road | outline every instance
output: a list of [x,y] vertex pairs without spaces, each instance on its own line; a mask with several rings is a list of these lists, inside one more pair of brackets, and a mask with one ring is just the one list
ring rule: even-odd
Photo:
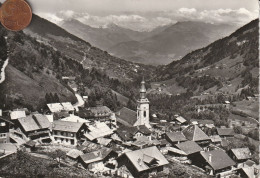
[[77,103],[73,105],[76,110],[77,111],[78,111],[78,107],[84,106],[84,102],[85,103],[83,99],[79,94],[75,94],[76,97],[78,101]]
[[0,84],[4,82],[5,80],[5,68],[7,67],[9,60],[10,59],[6,59],[1,70],[1,72],[0,76],[1,76],[0,80]]

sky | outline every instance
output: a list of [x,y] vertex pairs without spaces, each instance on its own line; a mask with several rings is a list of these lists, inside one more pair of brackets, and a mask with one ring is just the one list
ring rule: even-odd
[[[180,21],[186,21],[190,20],[195,21],[202,21],[210,23],[230,23],[237,24],[241,26],[258,17],[258,0],[43,0],[27,0],[30,4],[32,6],[33,12],[55,23],[60,23],[64,20],[71,19],[76,19],[86,24],[96,27],[105,26],[110,23],[114,23],[118,25],[136,30],[150,30],[156,27],[173,23]],[[1,3],[4,0],[0,0]]]

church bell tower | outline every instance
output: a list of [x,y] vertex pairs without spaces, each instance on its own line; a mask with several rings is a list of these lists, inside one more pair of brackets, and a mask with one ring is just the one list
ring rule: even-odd
[[137,102],[137,121],[135,125],[136,126],[141,125],[145,125],[149,128],[151,127],[149,121],[149,101],[146,97],[146,91],[144,79],[141,83],[140,93],[140,97]]

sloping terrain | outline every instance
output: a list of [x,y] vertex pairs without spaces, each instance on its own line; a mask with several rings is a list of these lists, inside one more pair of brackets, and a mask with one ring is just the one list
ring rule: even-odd
[[179,22],[173,25],[169,26],[158,33],[144,39],[136,40],[125,42],[120,43],[108,49],[109,52],[114,55],[120,57],[133,61],[137,62],[141,62],[147,64],[157,65],[164,64],[168,64],[173,61],[179,59],[185,55],[193,50],[203,47],[218,39],[228,35],[236,29],[236,27],[225,24],[211,24],[200,22],[193,22],[189,21],[187,22]]
[[[259,75],[258,71],[258,58],[259,54],[258,49],[259,44],[258,41],[259,33],[258,20],[254,20],[241,28],[229,36],[219,40],[203,48],[194,51],[188,54],[180,60],[158,68],[154,80],[157,81],[165,81],[170,84],[164,87],[170,87],[171,85],[167,80],[175,80],[178,85],[192,91],[196,94],[200,94],[204,92],[211,93],[218,91],[225,93],[234,94],[241,93],[242,88],[249,88],[251,93],[258,93],[258,79]],[[156,82],[160,84],[163,82]]]
[[94,67],[103,71],[110,74],[109,76],[115,78],[122,80],[130,81],[142,73],[148,73],[152,72],[152,68],[141,64],[137,64],[120,59],[112,56],[105,51],[103,51],[98,48],[94,47],[90,44],[79,38],[69,33],[60,27],[34,14],[31,25],[23,31],[31,36],[36,38],[38,42],[40,42],[48,46],[50,46],[55,50],[59,51],[68,58],[77,61],[81,63],[85,69],[90,69]]

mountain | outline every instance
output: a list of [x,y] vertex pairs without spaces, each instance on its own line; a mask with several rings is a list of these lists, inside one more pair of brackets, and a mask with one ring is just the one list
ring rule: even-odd
[[24,30],[25,33],[37,39],[37,41],[48,46],[50,46],[55,50],[59,51],[68,58],[80,62],[84,68],[89,69],[94,67],[107,73],[111,78],[115,78],[126,81],[131,81],[135,78],[140,74],[144,74],[152,72],[151,67],[131,62],[112,56],[105,51],[93,46],[89,43],[80,38],[73,35],[62,28],[34,14],[32,21],[29,27]]
[[56,101],[77,103],[77,100],[72,89],[62,80],[62,76],[72,76],[77,77],[75,81],[78,86],[80,93],[90,95],[91,106],[95,106],[95,101],[103,101],[105,105],[114,110],[122,104],[120,102],[115,95],[119,96],[124,99],[124,104],[127,100],[125,97],[133,96],[135,85],[135,81],[140,79],[140,73],[145,76],[149,76],[155,68],[130,62],[111,56],[104,51],[92,46],[87,42],[69,33],[63,29],[35,15],[34,16],[31,24],[26,30],[19,32],[8,31],[0,25],[0,64],[7,60],[9,61],[5,71],[6,77],[3,83],[0,84],[0,108],[11,109],[22,107],[26,107],[31,110],[40,110],[45,108],[47,100],[52,94]]
[[195,94],[220,92],[232,94],[239,94],[245,87],[249,93],[258,93],[259,63],[258,65],[259,50],[258,52],[259,42],[258,43],[259,35],[258,19],[249,23],[236,31],[229,36],[216,41],[205,47],[194,51],[188,54],[178,61],[175,61],[165,66],[158,67],[154,79],[157,86],[162,86],[164,90],[174,94],[185,92],[190,89]]
[[157,28],[149,32],[145,32],[135,31],[130,29],[124,28],[112,23],[106,25],[106,26],[98,28],[95,28],[88,25],[84,24],[79,21],[74,19],[69,19],[71,20],[66,20],[61,23],[61,27],[78,37],[79,37],[84,40],[87,41],[93,45],[104,50],[107,50],[112,47],[120,43],[125,42],[132,41],[134,40],[139,41],[154,35],[161,32],[162,31],[168,26],[157,27]]
[[120,43],[108,49],[111,54],[126,59],[137,62],[141,62],[145,64],[159,65],[163,64],[167,64],[175,60],[179,59],[186,54],[193,50],[198,49],[205,46],[218,39],[228,35],[236,29],[236,27],[230,25],[224,24],[213,24],[198,22],[186,21],[188,22],[179,22],[173,25],[169,26],[158,33],[151,36],[142,40],[134,40]]

